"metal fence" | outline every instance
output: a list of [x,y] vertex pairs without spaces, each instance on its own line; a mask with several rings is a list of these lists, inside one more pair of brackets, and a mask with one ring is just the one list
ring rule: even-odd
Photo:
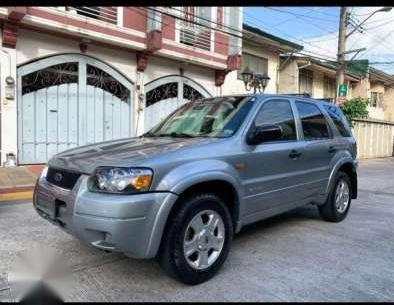
[[115,7],[93,6],[66,6],[66,11],[73,12],[79,15],[80,15],[91,18],[104,21],[115,24],[117,23],[117,8]]
[[198,48],[206,50],[211,50],[211,30],[195,25],[189,25],[191,24],[185,22],[181,25],[180,32],[180,42],[187,45]]
[[358,158],[363,159],[369,158],[386,157],[393,156],[394,136],[394,122],[377,120],[369,119],[358,119],[354,121],[353,133],[357,142],[357,152]]

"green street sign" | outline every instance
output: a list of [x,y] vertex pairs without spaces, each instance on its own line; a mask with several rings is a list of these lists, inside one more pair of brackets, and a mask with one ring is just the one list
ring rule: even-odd
[[343,85],[339,85],[338,88],[338,97],[345,97],[347,96],[347,92],[348,90],[347,85],[341,84]]

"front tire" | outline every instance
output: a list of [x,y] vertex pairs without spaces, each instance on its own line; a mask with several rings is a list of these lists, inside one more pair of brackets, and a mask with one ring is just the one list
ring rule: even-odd
[[334,187],[332,189],[324,205],[318,206],[320,216],[326,221],[335,222],[339,222],[345,219],[350,207],[352,190],[351,187],[351,182],[347,174],[341,171],[336,174]]
[[218,271],[226,259],[229,252],[233,234],[232,218],[227,207],[221,198],[212,193],[198,193],[182,200],[180,208],[176,212],[169,221],[163,240],[162,249],[159,257],[162,268],[171,276],[181,281],[186,284],[195,285],[206,281],[213,277]]

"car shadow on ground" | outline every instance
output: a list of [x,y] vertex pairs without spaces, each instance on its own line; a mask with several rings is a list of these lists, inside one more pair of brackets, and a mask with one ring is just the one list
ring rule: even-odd
[[233,237],[236,239],[241,239],[244,237],[258,233],[261,233],[266,230],[270,230],[279,227],[285,223],[288,224],[296,222],[311,220],[321,220],[318,210],[317,206],[311,204],[306,206],[300,207],[282,214],[278,215],[244,226],[240,232]]
[[[72,240],[69,245],[74,244],[78,244],[77,248],[84,248],[84,251],[91,253],[91,258],[88,264],[83,263],[78,266],[74,266],[74,271],[80,274],[87,272],[87,275],[79,275],[83,278],[90,278],[91,274],[96,274],[98,270],[112,271],[106,275],[114,280],[113,285],[122,285],[120,279],[126,281],[133,280],[125,285],[132,291],[141,285],[150,285],[159,291],[162,286],[166,286],[168,291],[176,291],[179,287],[183,287],[183,291],[189,291],[191,287],[181,283],[172,278],[168,277],[161,268],[157,259],[145,259],[143,260],[130,258],[120,253],[108,253],[83,244],[77,240]],[[302,222],[315,221],[321,221],[315,206],[310,205],[304,207],[298,208],[280,215],[269,218],[244,227],[240,232],[234,236],[234,251],[240,251],[241,244],[250,240],[255,240],[260,235],[271,234],[283,230],[290,230],[285,224],[296,225]],[[230,271],[230,265],[224,264],[223,269],[219,274],[223,275]],[[221,283],[224,279],[217,277],[217,283]],[[92,295],[91,298],[94,299],[98,296]],[[201,284],[204,287],[209,284]],[[80,281],[76,281],[80,285]],[[90,283],[86,287],[90,287]]]

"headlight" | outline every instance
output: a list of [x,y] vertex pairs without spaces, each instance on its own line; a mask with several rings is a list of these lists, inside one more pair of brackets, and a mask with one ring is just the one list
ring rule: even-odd
[[113,167],[98,167],[92,179],[90,186],[91,190],[95,191],[111,193],[132,194],[130,193],[143,192],[148,191],[151,184],[152,178],[153,173],[151,169],[145,168],[135,168]]

